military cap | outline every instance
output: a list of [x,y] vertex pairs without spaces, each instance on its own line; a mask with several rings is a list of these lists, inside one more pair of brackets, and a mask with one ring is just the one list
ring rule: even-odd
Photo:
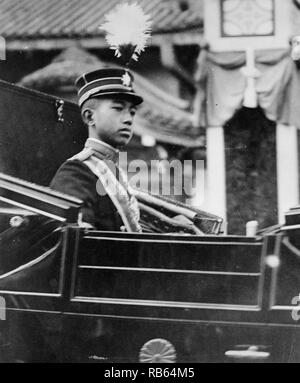
[[116,95],[133,102],[137,105],[143,102],[143,98],[134,92],[133,85],[134,77],[127,69],[113,68],[104,68],[83,74],[76,80],[75,84],[78,92],[79,104],[80,108],[84,102],[91,98],[105,96],[110,96],[114,97]]

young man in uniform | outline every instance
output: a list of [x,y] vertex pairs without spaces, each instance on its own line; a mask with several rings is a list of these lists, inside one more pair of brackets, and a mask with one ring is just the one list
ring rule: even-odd
[[128,189],[126,180],[118,166],[119,149],[127,145],[133,135],[133,123],[137,108],[144,100],[132,90],[133,77],[128,70],[116,68],[106,68],[84,74],[75,82],[78,89],[79,104],[83,121],[88,128],[89,137],[86,142],[83,151],[66,161],[59,169],[53,179],[50,186],[54,189],[76,197],[83,201],[81,212],[83,224],[89,227],[93,227],[99,230],[137,232],[141,231],[139,223],[139,211],[136,199]]

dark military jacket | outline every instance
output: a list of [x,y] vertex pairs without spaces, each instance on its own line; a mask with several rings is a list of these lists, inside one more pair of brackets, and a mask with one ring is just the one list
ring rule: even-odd
[[[89,223],[99,230],[116,231],[122,230],[123,224],[122,220],[116,208],[108,195],[100,195],[97,193],[96,184],[98,180],[97,176],[90,170],[90,168],[81,161],[77,159],[72,159],[67,161],[59,168],[52,181],[50,187],[58,191],[71,195],[80,199],[84,202],[81,212],[83,221]],[[99,143],[95,146],[98,157],[107,158],[111,157],[109,152],[103,151]]]

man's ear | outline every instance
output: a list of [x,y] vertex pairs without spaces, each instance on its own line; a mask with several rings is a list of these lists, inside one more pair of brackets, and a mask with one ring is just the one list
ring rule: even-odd
[[81,112],[82,118],[85,124],[90,127],[94,125],[94,114],[92,109],[88,108],[83,108]]

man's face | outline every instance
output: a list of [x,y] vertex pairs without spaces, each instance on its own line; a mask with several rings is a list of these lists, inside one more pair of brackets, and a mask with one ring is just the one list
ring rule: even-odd
[[121,147],[127,145],[132,137],[133,131],[133,122],[137,109],[133,102],[120,99],[104,99],[98,98],[92,111],[93,115],[93,128],[98,138],[114,147]]

